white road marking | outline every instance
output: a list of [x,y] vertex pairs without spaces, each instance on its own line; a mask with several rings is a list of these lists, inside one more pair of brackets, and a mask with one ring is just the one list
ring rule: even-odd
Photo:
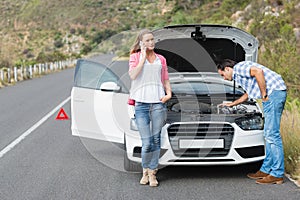
[[40,120],[26,131],[16,139],[8,145],[3,149],[1,150],[0,154],[0,158],[2,157],[8,152],[12,149],[24,139],[36,129],[42,124],[50,117],[56,112],[65,104],[69,101],[71,97],[70,96],[62,102],[60,104],[47,114]]

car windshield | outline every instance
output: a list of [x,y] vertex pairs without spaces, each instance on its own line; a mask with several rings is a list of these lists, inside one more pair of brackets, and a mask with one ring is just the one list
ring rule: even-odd
[[[208,82],[196,81],[192,81],[194,82],[177,82],[171,83],[172,88],[172,92],[175,94],[192,94],[201,95],[220,94],[234,94],[234,90],[233,86],[218,83]],[[244,94],[244,91],[240,88],[236,88],[235,93],[235,94],[240,95]]]

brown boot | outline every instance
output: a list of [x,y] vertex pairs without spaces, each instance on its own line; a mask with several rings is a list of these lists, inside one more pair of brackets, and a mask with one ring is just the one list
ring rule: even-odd
[[283,182],[283,178],[278,178],[271,175],[269,175],[264,178],[256,181],[257,184],[282,184]]
[[252,179],[256,179],[254,180],[259,179],[261,179],[269,175],[269,174],[263,172],[259,170],[260,171],[258,171],[255,173],[251,173],[247,174],[248,177]]
[[148,172],[149,176],[149,180],[150,184],[148,184],[152,187],[154,187],[158,186],[158,182],[156,178],[156,176],[157,170],[150,170],[150,168]]
[[143,168],[143,175],[140,181],[140,184],[144,185],[148,184],[149,180],[148,171],[150,170],[147,168]]

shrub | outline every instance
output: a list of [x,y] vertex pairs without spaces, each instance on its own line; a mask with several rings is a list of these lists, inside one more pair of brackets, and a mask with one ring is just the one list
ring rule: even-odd
[[62,53],[58,51],[56,51],[49,53],[41,52],[38,54],[37,59],[36,58],[37,63],[43,63],[59,61],[66,60],[67,56]]
[[54,41],[54,45],[56,48],[60,48],[64,46],[64,44],[62,40],[63,39],[58,39]]
[[80,49],[80,54],[86,55],[87,54],[90,52],[91,52],[92,48],[90,45],[84,44],[83,45],[81,51]]

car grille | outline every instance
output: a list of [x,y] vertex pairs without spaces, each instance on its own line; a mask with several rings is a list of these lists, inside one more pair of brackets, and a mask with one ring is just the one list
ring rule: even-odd
[[[191,124],[171,124],[168,128],[168,134],[170,143],[173,151],[176,156],[183,157],[215,157],[226,156],[230,150],[234,133],[234,128],[230,124],[208,123],[193,123]],[[210,146],[208,145],[202,146],[201,144],[197,144],[191,147],[188,145],[180,146],[180,142],[185,140],[198,142],[199,140],[202,144],[211,141],[218,141],[223,144],[222,148],[220,145],[216,147],[214,145]]]

